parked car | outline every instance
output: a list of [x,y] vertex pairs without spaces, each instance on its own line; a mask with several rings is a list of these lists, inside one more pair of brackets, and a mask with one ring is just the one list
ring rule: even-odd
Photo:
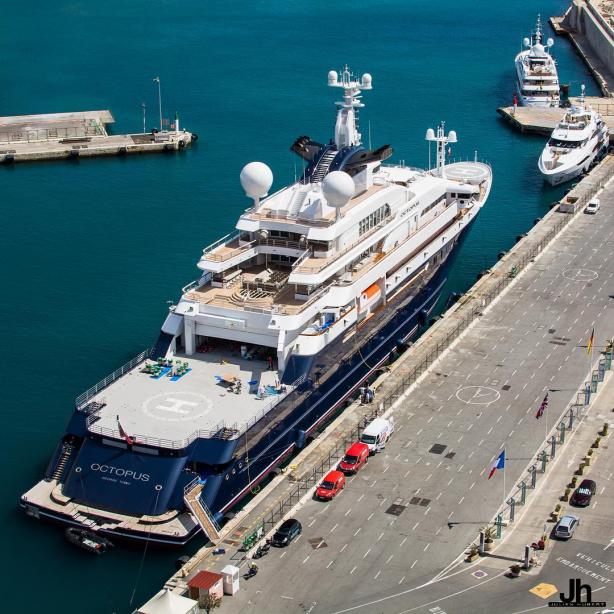
[[282,523],[273,536],[271,542],[272,546],[283,547],[287,546],[301,534],[302,530],[302,525],[297,519],[288,519]]
[[555,527],[554,533],[557,538],[564,539],[569,539],[572,537],[580,522],[579,518],[575,516],[571,515],[565,515],[560,519]]
[[315,495],[317,499],[330,501],[344,488],[346,480],[345,475],[340,471],[332,470],[325,476],[320,484],[315,491]]
[[585,209],[585,213],[590,214],[596,214],[600,208],[600,200],[597,198],[593,198],[595,199],[590,200],[588,204]]
[[595,495],[596,489],[596,485],[595,481],[588,479],[584,479],[574,492],[570,500],[570,503],[575,506],[581,507],[585,507],[589,506],[593,495]]
[[387,419],[378,417],[368,424],[363,433],[360,440],[363,443],[367,444],[372,455],[384,449],[387,442],[394,431],[394,421],[392,417]]
[[355,473],[361,469],[363,465],[367,463],[370,453],[368,444],[358,442],[355,443],[347,450],[345,455],[339,464],[339,470],[346,474],[351,474]]

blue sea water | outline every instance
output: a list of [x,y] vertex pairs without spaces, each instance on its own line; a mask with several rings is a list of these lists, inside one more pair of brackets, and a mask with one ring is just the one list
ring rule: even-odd
[[[3,611],[17,611],[26,598],[46,612],[127,612],[149,598],[171,572],[177,553],[123,548],[94,559],[65,545],[60,529],[25,518],[17,508],[19,495],[38,480],[70,415],[74,397],[152,342],[171,298],[197,274],[195,264],[203,247],[231,230],[240,212],[249,205],[237,180],[242,165],[257,158],[272,166],[277,188],[293,178],[297,162],[288,147],[302,133],[323,141],[333,134],[335,91],[326,89],[326,72],[347,62],[356,72],[372,72],[374,89],[364,95],[363,135],[370,121],[373,145],[393,144],[396,159],[423,167],[428,161],[424,132],[442,119],[460,135],[452,155],[473,156],[475,151],[493,165],[495,181],[490,200],[457,252],[448,290],[462,291],[547,210],[562,191],[545,187],[536,168],[544,138],[517,134],[497,118],[495,108],[511,102],[514,78],[513,59],[539,12],[545,17],[565,11],[565,0],[493,2],[488,0],[343,0],[262,0],[227,2],[216,0],[58,0],[54,2],[2,2],[0,115],[10,115],[110,108],[117,121],[115,132],[138,132],[141,128],[141,101],[148,106],[148,128],[158,124],[155,76],[160,74],[165,118],[178,111],[184,125],[201,136],[196,146],[179,154],[0,166],[2,294],[0,322],[3,355],[0,528],[5,586]],[[577,93],[583,81],[590,95],[599,92],[566,40],[556,39],[555,50],[560,76]]]

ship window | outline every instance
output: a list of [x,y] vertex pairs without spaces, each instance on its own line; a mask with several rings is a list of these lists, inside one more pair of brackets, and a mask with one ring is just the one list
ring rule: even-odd
[[390,207],[387,203],[375,211],[370,214],[359,222],[359,236],[367,232],[379,224],[390,215]]

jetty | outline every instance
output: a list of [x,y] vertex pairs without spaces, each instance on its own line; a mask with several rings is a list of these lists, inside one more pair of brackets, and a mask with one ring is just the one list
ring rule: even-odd
[[[549,136],[565,113],[566,108],[552,107],[554,108],[534,107],[508,106],[497,109],[497,113],[514,127],[522,132],[538,134]],[[614,99],[607,97],[585,97],[585,103],[601,114],[610,131],[614,131]],[[570,98],[571,104],[575,104],[578,98]]]
[[[459,553],[474,536],[473,523],[461,523],[443,539],[437,536],[449,510],[460,509],[459,517],[470,517],[476,500],[464,495],[478,483],[477,476],[500,451],[501,438],[522,452],[522,462],[510,463],[514,482],[525,478],[524,460],[542,458],[545,442],[575,408],[568,409],[566,395],[552,399],[550,431],[517,427],[542,401],[545,383],[565,381],[570,390],[584,389],[587,369],[584,349],[575,344],[589,338],[591,320],[599,320],[600,339],[610,332],[602,315],[607,301],[600,295],[612,270],[611,259],[592,248],[607,241],[614,193],[614,156],[608,156],[524,235],[487,270],[480,273],[477,282],[403,354],[370,385],[377,393],[373,405],[354,402],[220,530],[213,540],[199,550],[166,582],[165,588],[179,595],[187,592],[191,580],[200,572],[216,573],[226,564],[244,568],[253,550],[291,510],[304,522],[306,546],[288,548],[288,561],[269,554],[262,574],[279,578],[283,570],[299,570],[311,589],[320,580],[323,568],[317,563],[305,566],[317,550],[344,542],[355,544],[361,531],[362,549],[371,548],[382,561],[387,556],[385,540],[379,541],[390,529],[390,517],[405,511],[407,517],[424,506],[413,529],[412,551],[394,551],[408,579],[414,558],[429,557],[428,564],[441,569],[451,551]],[[399,499],[394,480],[357,480],[351,489],[371,501],[367,509],[380,518],[368,523],[357,511],[348,519],[354,499],[328,508],[316,527],[306,521],[323,512],[308,497],[324,474],[340,460],[347,446],[358,438],[367,421],[394,408],[396,431],[384,454],[371,462],[378,464],[377,477],[391,465],[397,473],[410,468],[416,483],[425,483],[436,470],[443,472],[439,480],[453,476],[457,484],[434,498]],[[497,512],[501,494],[488,489],[487,480],[482,480],[480,498],[485,518]],[[582,215],[585,205],[598,193],[604,206],[598,217]],[[446,434],[445,443],[460,433],[438,465],[431,460],[449,446],[433,444]],[[325,571],[339,581],[348,576],[345,566]],[[236,610],[244,606],[245,594],[234,596]],[[427,544],[439,540],[440,545],[423,554]],[[553,296],[553,282],[566,284]],[[394,506],[379,511],[385,501]],[[488,422],[472,429],[478,419]],[[424,432],[419,441],[411,434]],[[457,424],[450,433],[451,419]],[[291,579],[291,586],[303,586]],[[519,356],[509,360],[514,350]],[[359,563],[367,556],[360,553]]]
[[109,110],[93,111],[29,115],[0,117],[0,163],[7,164],[16,162],[131,154],[152,152],[177,151],[186,147],[198,138],[195,134],[179,128],[179,122],[176,120],[174,129],[145,133],[116,135],[108,133],[107,126],[116,122]]

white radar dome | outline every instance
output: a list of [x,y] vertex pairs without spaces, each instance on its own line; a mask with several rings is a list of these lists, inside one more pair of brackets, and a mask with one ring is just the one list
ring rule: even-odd
[[328,72],[328,81],[329,85],[332,85],[337,83],[338,79],[338,74],[336,71],[332,70]]
[[448,142],[452,143],[456,143],[457,141],[457,135],[456,131],[452,130],[451,130],[448,135]]
[[330,206],[339,209],[343,207],[354,195],[355,191],[355,187],[354,180],[346,173],[342,171],[332,171],[326,175],[322,183],[322,191],[327,201]]
[[266,196],[273,183],[273,174],[270,168],[265,164],[261,162],[252,162],[245,165],[240,174],[240,182],[247,196],[256,199]]
[[432,128],[428,128],[426,132],[425,140],[430,141],[436,140],[435,139],[435,134],[433,129]]
[[362,76],[362,86],[365,88],[370,88],[372,85],[372,78],[371,74],[365,72]]
[[523,41],[524,46],[529,46],[530,44],[530,42],[529,38],[524,38]]
[[548,47],[552,47],[554,45],[554,41],[553,38],[548,38],[547,41],[547,45]]

